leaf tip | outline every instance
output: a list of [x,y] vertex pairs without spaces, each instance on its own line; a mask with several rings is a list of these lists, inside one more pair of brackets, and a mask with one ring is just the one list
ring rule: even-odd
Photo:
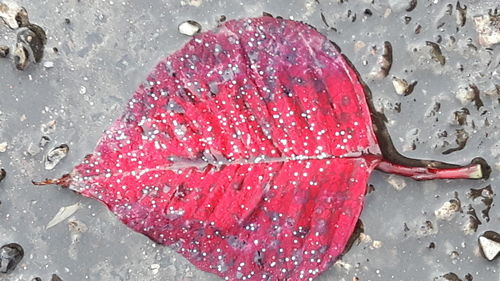
[[70,174],[64,174],[61,178],[57,179],[46,179],[42,181],[38,181],[32,180],[32,184],[39,186],[54,184],[58,185],[65,188],[69,187],[72,181],[72,178]]

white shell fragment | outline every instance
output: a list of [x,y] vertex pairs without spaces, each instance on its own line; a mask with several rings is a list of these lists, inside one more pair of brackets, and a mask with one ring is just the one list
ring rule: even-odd
[[66,144],[62,144],[62,145],[56,147],[52,149],[47,153],[45,161],[45,169],[47,170],[51,170],[64,158],[65,158],[69,150],[69,148]]
[[183,21],[180,25],[179,23],[178,29],[180,33],[188,36],[192,36],[200,32],[202,27],[201,26],[198,22],[192,20],[188,20],[184,22]]
[[411,83],[408,82],[404,79],[399,78],[394,76],[392,80],[392,81],[395,91],[398,95],[408,95],[412,93],[415,85],[416,85],[416,82],[415,81]]
[[0,17],[11,29],[15,29],[20,27],[16,18],[17,17],[23,21],[27,21],[27,17],[28,17],[26,10],[22,7],[15,3],[7,1],[1,1],[0,4]]
[[392,66],[393,60],[393,51],[391,42],[385,41],[383,47],[382,53],[380,57],[378,59],[376,65],[372,70],[369,75],[370,78],[375,79],[381,79],[387,77]]
[[481,46],[486,47],[490,47],[493,45],[500,43],[500,14],[494,14],[490,15],[483,15],[474,17],[475,28],[478,33],[478,39]]
[[158,274],[160,268],[160,264],[151,264],[150,268],[153,274],[154,275]]
[[57,126],[57,122],[56,120],[52,120],[46,123],[41,125],[40,130],[42,133],[46,135],[55,132]]
[[474,100],[474,95],[473,91],[470,91],[469,89],[462,87],[456,92],[455,97],[459,100],[462,105],[466,105],[470,103],[470,102]]
[[500,251],[500,234],[497,233],[492,231],[487,231],[479,237],[479,244],[483,253],[485,258],[491,261],[493,260],[499,255]]
[[72,205],[64,207],[61,207],[57,213],[48,224],[47,223],[46,229],[48,229],[60,223],[68,218],[81,208],[81,203],[77,203]]
[[500,162],[496,162],[498,163],[495,163],[495,169],[500,172]]
[[375,249],[381,248],[382,246],[382,241],[374,240],[372,244],[372,247]]
[[22,43],[17,43],[14,52],[14,61],[17,69],[20,70],[25,70],[28,65],[30,61],[29,53]]
[[182,6],[186,6],[187,5],[195,7],[200,7],[202,5],[203,1],[204,0],[182,0],[181,3]]
[[394,175],[390,175],[387,180],[387,181],[392,187],[398,191],[400,191],[406,187],[407,185],[404,179],[400,176]]
[[435,210],[435,213],[436,217],[442,220],[446,220],[449,221],[453,219],[458,211],[460,210],[460,204],[457,200],[453,199],[444,203],[439,209]]
[[0,152],[4,152],[6,151],[8,147],[8,143],[7,142],[4,142],[0,143]]
[[50,61],[47,61],[43,63],[44,67],[48,69],[53,68],[54,66],[54,62]]

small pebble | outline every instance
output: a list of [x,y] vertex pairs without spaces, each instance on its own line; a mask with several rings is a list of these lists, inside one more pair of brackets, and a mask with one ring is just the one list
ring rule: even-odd
[[24,250],[19,244],[15,243],[12,243],[4,245],[0,248],[0,273],[11,273],[17,266],[24,256]]
[[42,136],[39,142],[39,146],[40,148],[44,148],[50,141],[51,140],[50,137],[46,136]]
[[79,92],[82,96],[83,95],[87,93],[87,88],[84,86],[80,86]]
[[350,264],[346,262],[341,259],[337,260],[334,264],[335,267],[340,269],[351,270],[353,266]]
[[30,60],[34,60],[34,62],[39,63],[43,57],[46,41],[47,40],[45,31],[40,26],[33,24],[28,24],[27,26],[19,29],[17,33],[17,44],[22,46],[27,50],[30,55]]
[[463,281],[455,273],[451,272],[446,274],[445,274],[437,278],[435,278],[432,280],[439,281],[445,281],[443,280],[450,281]]
[[8,147],[8,143],[7,142],[3,142],[1,143],[0,144],[0,152],[2,152],[2,153],[6,151]]
[[49,69],[54,67],[54,62],[50,61],[47,61],[43,63],[44,67]]
[[354,45],[355,50],[357,51],[365,47],[366,45],[366,43],[362,41],[358,40],[360,41],[356,41],[356,43]]
[[178,29],[180,33],[188,36],[192,36],[200,32],[202,27],[201,26],[198,22],[192,20],[188,20],[184,22],[183,21],[180,25],[179,23]]
[[26,48],[21,43],[17,43],[14,52],[14,62],[17,69],[22,71],[23,70],[28,66],[29,62],[29,54]]
[[401,177],[396,175],[390,175],[387,180],[388,183],[394,188],[398,191],[400,191],[405,188],[407,184],[406,184],[405,180]]
[[486,231],[486,232],[482,234],[479,238],[479,243],[482,253],[487,260],[491,261],[498,257],[500,252],[500,234],[497,233],[493,231]]
[[394,76],[392,80],[393,85],[395,90],[398,95],[402,95],[406,96],[412,93],[417,82],[415,81],[411,83],[408,82],[404,79],[399,78]]
[[220,16],[219,17],[217,20],[217,23],[220,24],[226,21],[226,19],[227,19],[225,15],[222,15]]
[[385,41],[383,46],[382,55],[378,58],[376,66],[373,68],[369,75],[371,78],[376,79],[381,79],[386,77],[389,73],[389,72],[392,67],[393,59],[393,52],[392,45],[389,41]]
[[490,47],[496,44],[500,43],[500,14],[493,13],[490,15],[483,15],[474,17],[473,19],[475,26],[476,31],[477,31],[479,39],[479,43],[484,47]]
[[467,119],[470,114],[470,112],[467,108],[463,108],[454,112],[454,120],[456,123],[457,124],[461,126],[467,124]]
[[477,217],[476,213],[475,215],[475,211],[472,207],[472,212],[471,210],[472,215],[469,215],[468,219],[464,224],[462,228],[464,233],[467,235],[471,235],[475,233],[477,230],[480,223],[481,225],[481,223]]
[[457,92],[455,96],[461,103],[462,105],[466,105],[470,103],[474,98],[474,93],[468,89],[466,88],[460,88]]
[[61,145],[56,147],[52,149],[47,153],[45,161],[45,169],[47,170],[51,170],[64,158],[65,158],[69,150],[69,149],[68,145],[64,144]]
[[28,22],[28,15],[26,10],[22,7],[15,3],[13,3],[17,1],[0,1],[0,17],[4,23],[8,25],[11,29],[15,29],[20,27]]
[[33,143],[30,143],[25,153],[27,155],[32,156],[36,156],[37,154],[41,152],[41,150],[39,146]]
[[449,221],[454,218],[456,214],[460,209],[460,204],[455,198],[444,203],[439,209],[435,210],[435,213],[436,217],[442,220],[446,220]]
[[51,281],[64,281],[56,274],[52,274],[52,276]]
[[7,46],[0,46],[0,57],[3,58],[7,57],[8,53],[9,55],[10,48]]
[[154,275],[158,274],[160,267],[160,265],[158,264],[152,264],[150,267],[152,271],[152,272]]
[[466,22],[467,6],[465,4],[463,7],[461,6],[459,1],[457,1],[456,8],[457,12],[456,17],[456,23],[461,27],[463,27],[464,26]]
[[203,1],[201,0],[182,0],[181,3],[182,6],[189,5],[189,6],[198,7],[202,5]]
[[435,117],[439,112],[441,108],[441,103],[437,102],[435,102],[431,104],[426,111],[425,116],[426,117]]
[[417,0],[410,0],[406,9],[407,12],[411,12],[412,11],[416,8],[417,4]]
[[372,244],[372,247],[376,249],[380,248],[382,246],[382,242],[377,240],[374,240]]
[[57,126],[57,122],[56,120],[52,120],[46,123],[47,124],[42,124],[40,129],[42,133],[46,135],[55,132]]
[[3,168],[1,169],[0,170],[0,183],[6,176],[6,172]]
[[368,235],[364,233],[360,233],[359,237],[359,241],[366,243],[369,243],[373,241],[371,237],[371,236]]
[[430,41],[426,41],[426,45],[430,47],[430,54],[433,60],[441,64],[441,65],[445,65],[446,61],[446,59],[442,53],[440,46],[440,45],[434,42]]

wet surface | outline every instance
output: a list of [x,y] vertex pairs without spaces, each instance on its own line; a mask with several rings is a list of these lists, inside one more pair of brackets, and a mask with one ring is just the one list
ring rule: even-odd
[[[0,60],[0,143],[7,142],[6,151],[0,153],[0,166],[9,173],[0,184],[0,244],[19,243],[24,248],[25,257],[12,273],[0,276],[0,280],[30,280],[36,276],[48,281],[54,272],[64,280],[220,280],[215,276],[199,271],[171,249],[155,244],[124,226],[102,204],[56,187],[34,187],[30,180],[57,177],[67,172],[93,149],[102,132],[119,116],[128,99],[158,61],[181,47],[190,38],[178,32],[179,23],[195,20],[206,30],[213,28],[222,20],[261,15],[263,11],[274,15],[306,21],[335,42],[353,63],[372,92],[376,108],[384,112],[388,120],[387,126],[398,150],[410,157],[433,159],[465,165],[474,157],[484,157],[494,169],[488,181],[469,181],[465,180],[420,182],[402,178],[405,184],[399,191],[394,188],[388,175],[376,172],[369,178],[374,190],[367,196],[362,218],[365,231],[359,243],[354,243],[350,251],[319,280],[413,280],[453,280],[454,276],[462,280],[500,280],[497,260],[490,262],[481,256],[477,238],[486,231],[500,231],[500,211],[495,203],[500,179],[498,175],[500,167],[499,45],[481,46],[474,21],[475,16],[489,15],[489,9],[499,8],[496,1],[378,1],[275,1],[250,2],[226,1],[179,0],[124,3],[113,1],[18,1],[28,11],[30,20],[44,28],[47,34],[47,43],[41,64],[30,64],[24,71],[18,71],[8,57]],[[51,171],[44,170],[47,151],[64,143],[72,149]],[[381,69],[380,63],[386,40],[392,46],[392,64],[385,78],[371,77],[370,72]],[[50,229],[46,227],[60,209],[78,203],[83,207]],[[446,203],[458,199],[462,207],[448,220],[437,217],[435,213]],[[393,76],[417,83],[410,95],[397,95],[392,80]],[[7,25],[0,25],[1,45],[9,46],[13,53],[17,35]],[[457,119],[455,112],[468,112]],[[478,229],[469,227],[472,220]]]

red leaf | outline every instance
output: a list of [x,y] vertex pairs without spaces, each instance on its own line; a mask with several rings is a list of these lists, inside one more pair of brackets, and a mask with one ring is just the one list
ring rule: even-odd
[[[130,101],[124,115],[114,123],[101,139],[93,155],[89,155],[72,173],[58,180],[44,182],[61,184],[104,203],[128,226],[160,243],[172,246],[198,267],[231,280],[310,280],[328,268],[343,251],[361,212],[368,177],[375,167],[423,179],[442,177],[469,177],[481,168],[476,164],[463,168],[436,162],[452,169],[440,170],[423,161],[418,169],[399,165],[416,160],[395,157],[397,164],[384,161],[374,132],[365,90],[355,71],[329,40],[311,27],[294,21],[263,17],[228,22],[217,29],[198,35],[177,52],[160,63]],[[378,137],[386,147],[392,148],[391,140],[383,138],[383,124],[377,121]]]

